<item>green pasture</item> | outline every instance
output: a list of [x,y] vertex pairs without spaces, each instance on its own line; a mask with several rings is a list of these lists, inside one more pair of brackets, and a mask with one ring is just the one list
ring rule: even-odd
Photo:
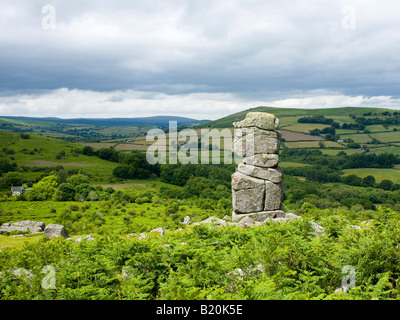
[[353,135],[346,136],[345,139],[348,138],[350,138],[354,140],[354,142],[359,143],[366,143],[371,141],[372,140],[370,136],[367,134],[351,134]]
[[305,133],[304,132],[308,133],[311,130],[315,129],[319,129],[321,130],[327,127],[329,127],[330,126],[325,124],[309,123],[296,123],[292,125],[290,125],[285,127],[285,130],[299,132]]
[[352,175],[356,175],[362,178],[366,178],[365,177],[370,175],[374,176],[375,180],[379,182],[386,179],[389,180],[393,181],[395,183],[400,183],[400,169],[394,168],[360,168],[356,169],[349,169],[343,170],[345,176]]
[[359,153],[362,153],[356,149],[345,149],[345,148],[342,150],[334,149],[330,149],[326,148],[324,149],[320,149],[320,150],[323,154],[330,155],[336,155],[340,152],[342,151],[346,152],[347,156],[348,155]]
[[321,141],[304,141],[290,142],[286,142],[284,143],[287,148],[320,148],[320,142],[322,141],[325,146],[327,148],[345,148],[344,146],[336,142],[332,141],[321,140]]
[[390,131],[388,132],[372,133],[369,135],[373,138],[375,138],[380,141],[384,143],[393,142],[400,142],[400,131]]
[[400,147],[396,146],[392,147],[386,147],[376,148],[370,149],[370,152],[374,152],[375,154],[386,153],[391,153],[395,154],[400,155]]
[[[52,167],[60,165],[67,169],[70,168],[79,168],[90,174],[93,182],[108,181],[112,174],[113,169],[119,164],[103,160],[97,157],[83,155],[78,152],[83,146],[58,139],[32,134],[31,133],[29,139],[22,139],[19,133],[0,131],[0,148],[2,148],[3,154],[11,160],[17,162],[18,166],[35,167]],[[65,152],[65,155],[57,159],[60,152]]]

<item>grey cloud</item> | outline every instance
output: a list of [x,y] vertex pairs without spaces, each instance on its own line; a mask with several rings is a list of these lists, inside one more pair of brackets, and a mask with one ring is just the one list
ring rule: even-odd
[[[56,9],[57,29],[49,31],[41,28],[42,8],[48,2],[22,0],[0,5],[0,19],[3,23],[0,33],[0,93],[66,88],[104,92],[131,90],[152,92],[146,98],[151,100],[155,92],[170,95],[201,93],[230,93],[239,99],[272,101],[322,90],[348,95],[387,96],[399,97],[400,66],[397,54],[400,50],[400,22],[397,15],[400,5],[397,1],[350,1],[340,0],[335,2],[300,0],[274,3],[260,0],[242,1],[211,1],[207,0],[175,1],[107,1],[103,0],[67,1],[56,0],[51,2]],[[343,7],[350,4],[356,9],[356,30],[347,30],[342,27]],[[105,99],[116,103],[125,101],[126,95],[111,95]]]

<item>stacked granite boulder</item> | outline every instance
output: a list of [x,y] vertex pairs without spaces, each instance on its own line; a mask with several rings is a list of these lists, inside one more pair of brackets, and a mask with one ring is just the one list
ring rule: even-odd
[[233,209],[232,220],[239,220],[247,216],[256,221],[263,221],[268,218],[282,218],[286,216],[282,206],[283,190],[282,182],[283,174],[283,170],[278,166],[281,135],[277,130],[279,126],[279,120],[273,114],[258,112],[250,112],[243,121],[234,123],[235,131],[235,135],[233,143],[233,152],[244,160],[238,166],[238,170],[232,176],[232,195]]

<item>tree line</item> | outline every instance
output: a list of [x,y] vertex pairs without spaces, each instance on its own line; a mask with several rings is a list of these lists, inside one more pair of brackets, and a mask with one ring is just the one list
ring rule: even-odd
[[365,152],[349,155],[344,151],[339,151],[337,155],[329,155],[323,154],[319,149],[283,149],[280,154],[280,161],[286,161],[297,162],[314,165],[321,165],[335,170],[339,170],[361,168],[393,168],[395,165],[400,163],[400,156],[390,153],[384,153],[378,154]]

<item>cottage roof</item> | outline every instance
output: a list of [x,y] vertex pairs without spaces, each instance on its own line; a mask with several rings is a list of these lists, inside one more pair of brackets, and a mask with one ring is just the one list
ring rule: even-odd
[[11,189],[11,191],[20,191],[24,190],[24,187],[22,186],[12,186]]

